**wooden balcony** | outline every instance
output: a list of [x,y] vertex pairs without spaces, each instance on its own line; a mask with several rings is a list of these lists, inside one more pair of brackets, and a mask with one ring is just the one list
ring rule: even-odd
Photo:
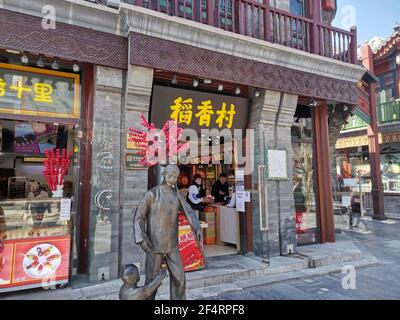
[[[311,6],[310,17],[297,16],[285,11],[270,7],[268,0],[126,0],[125,2],[167,14],[171,16],[176,16],[213,26],[228,31],[290,47],[299,50],[352,64],[357,64],[357,28],[352,28],[350,32],[322,24],[320,17],[321,8],[319,0],[310,0]],[[312,13],[317,11],[319,14]]]

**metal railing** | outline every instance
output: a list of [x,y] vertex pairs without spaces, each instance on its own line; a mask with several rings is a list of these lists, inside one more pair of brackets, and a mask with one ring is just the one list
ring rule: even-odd
[[381,104],[378,105],[377,110],[378,122],[381,123],[386,123],[391,122],[400,121],[400,101],[393,101]]

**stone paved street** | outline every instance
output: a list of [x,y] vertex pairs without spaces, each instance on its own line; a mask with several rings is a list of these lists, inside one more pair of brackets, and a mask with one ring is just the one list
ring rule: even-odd
[[281,299],[294,300],[298,299],[313,300],[329,300],[333,299],[338,300],[350,299],[355,300],[378,299],[396,300],[400,299],[400,278],[399,274],[400,270],[400,220],[390,220],[382,222],[373,220],[367,218],[362,220],[361,228],[354,231],[343,229],[343,233],[353,239],[357,245],[362,251],[370,253],[380,260],[381,264],[377,266],[358,269],[356,268],[356,290],[346,290],[342,288],[342,279],[346,275],[339,273],[270,285],[255,287],[239,291],[221,294],[211,299],[242,300],[274,300]]

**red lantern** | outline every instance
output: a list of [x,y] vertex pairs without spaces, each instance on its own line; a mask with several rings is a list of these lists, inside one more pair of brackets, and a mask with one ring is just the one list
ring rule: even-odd
[[322,6],[324,11],[328,11],[331,12],[336,10],[336,0],[323,0],[322,2]]

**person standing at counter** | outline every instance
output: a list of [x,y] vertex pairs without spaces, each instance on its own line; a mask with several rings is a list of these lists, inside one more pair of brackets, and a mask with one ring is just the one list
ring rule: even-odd
[[204,210],[205,204],[204,198],[205,196],[205,191],[202,187],[202,180],[201,175],[197,174],[195,175],[194,175],[192,184],[189,188],[187,198],[188,203],[189,203],[193,210],[197,210],[200,211]]
[[214,184],[212,188],[211,194],[214,198],[215,203],[226,203],[225,197],[229,195],[229,186],[227,180],[227,176],[224,172],[219,175],[219,178]]

